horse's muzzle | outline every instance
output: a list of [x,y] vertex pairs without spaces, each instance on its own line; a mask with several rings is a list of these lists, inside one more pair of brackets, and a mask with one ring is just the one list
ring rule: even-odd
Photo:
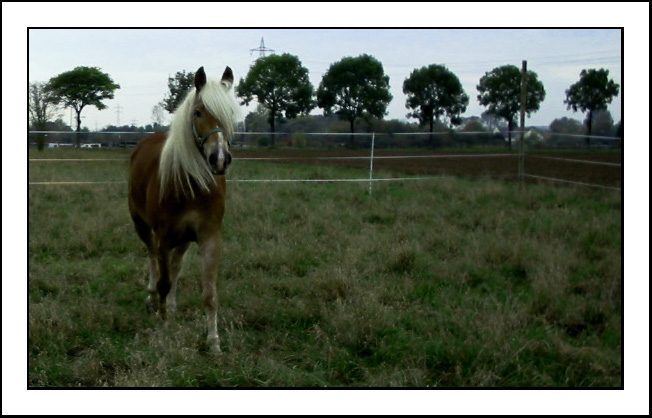
[[208,160],[210,168],[213,174],[220,175],[224,175],[232,161],[232,156],[228,151],[220,150],[210,155]]

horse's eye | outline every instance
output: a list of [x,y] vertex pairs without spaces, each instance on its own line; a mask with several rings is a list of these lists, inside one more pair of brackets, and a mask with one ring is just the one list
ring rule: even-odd
[[201,112],[198,110],[196,110],[194,114],[195,117],[201,117]]

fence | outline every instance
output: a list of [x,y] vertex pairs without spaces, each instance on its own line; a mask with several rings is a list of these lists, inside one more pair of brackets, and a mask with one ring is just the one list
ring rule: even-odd
[[[371,143],[368,139],[374,134],[376,138],[375,148],[379,149],[404,148],[457,148],[508,147],[508,138],[511,133],[513,147],[518,147],[520,131],[509,131],[504,130],[495,132],[479,131],[449,131],[440,132],[391,132],[349,133],[344,132],[328,133],[294,132],[235,132],[232,142],[237,147],[270,147],[273,136],[275,146],[301,149],[324,148],[370,148]],[[621,138],[612,136],[591,135],[548,132],[531,129],[526,133],[526,143],[533,148],[542,149],[587,149],[586,137],[591,138],[591,148],[610,149],[621,147]],[[35,145],[35,135],[44,135],[46,143],[53,143],[74,145],[76,136],[81,136],[80,144],[94,143],[106,147],[126,147],[133,146],[141,139],[152,132],[148,131],[132,132],[91,132],[29,131],[30,141]]]
[[155,133],[150,131],[132,132],[120,132],[104,131],[86,132],[64,131],[29,131],[30,146],[36,146],[36,136],[41,136],[47,148],[71,147],[77,144],[79,138],[80,148],[88,148],[117,147],[121,148],[135,146],[139,140],[149,134]]
[[[376,133],[302,133],[237,132],[233,139],[233,145],[237,150],[237,161],[259,161],[335,163],[358,167],[368,166],[369,176],[364,178],[340,179],[228,179],[232,182],[248,183],[329,182],[368,182],[370,194],[374,182],[403,181],[432,179],[434,174],[485,174],[503,177],[549,181],[608,189],[620,190],[622,174],[621,154],[604,152],[602,156],[612,156],[612,161],[596,160],[583,155],[579,159],[572,151],[582,150],[579,145],[585,142],[586,135],[564,134],[544,134],[534,140],[525,135],[524,147],[520,147],[518,136],[521,131],[512,132],[512,151],[507,146],[505,133],[471,132],[427,132]],[[150,132],[102,132],[98,133],[84,133],[87,141],[98,144],[97,135],[118,135],[118,140],[113,141],[113,147],[134,145]],[[592,136],[594,155],[600,157],[595,148],[618,148],[621,143],[618,137]],[[378,168],[413,174],[409,176],[374,178],[374,164]],[[277,138],[275,150],[251,151],[257,145],[266,145],[260,138]],[[567,137],[565,151],[571,151],[570,156],[563,154],[555,156],[544,152],[559,150],[559,137]],[[29,135],[36,134],[48,135],[50,139],[63,136],[70,139],[72,132],[32,131]],[[606,182],[592,181],[598,171],[610,171]],[[31,182],[30,185],[58,184],[90,184],[81,182]],[[577,166],[594,167],[590,170],[568,169]],[[510,163],[518,159],[518,169]],[[86,159],[67,159],[67,161],[86,161]],[[520,164],[526,156],[529,164]],[[62,161],[33,159],[29,161]],[[554,143],[549,140],[554,135],[557,139]],[[523,151],[516,153],[516,148]]]

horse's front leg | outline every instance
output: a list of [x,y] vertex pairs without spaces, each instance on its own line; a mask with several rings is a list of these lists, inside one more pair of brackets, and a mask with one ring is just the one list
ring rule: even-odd
[[215,353],[220,353],[220,340],[217,329],[217,280],[218,270],[221,252],[221,239],[219,234],[217,234],[199,243],[199,252],[202,262],[203,303],[206,312],[208,333],[207,340],[210,350]]
[[149,274],[149,278],[147,288],[148,296],[146,300],[146,307],[149,313],[159,313],[159,297],[157,287],[158,282],[160,278],[159,261],[159,238],[153,234],[149,237],[148,246]]
[[156,313],[159,307],[158,292],[156,287],[159,277],[157,263],[157,257],[156,253],[151,252],[148,256],[149,262],[149,274],[147,290],[148,292],[148,296],[146,300],[146,307],[148,312],[152,313]]
[[167,319],[167,297],[172,287],[171,270],[171,265],[170,261],[171,251],[166,244],[160,241],[157,256],[159,276],[156,285],[156,289],[159,299],[159,313],[163,319]]
[[176,294],[179,273],[183,265],[183,259],[190,243],[186,243],[176,247],[171,253],[170,268],[169,274],[171,286],[167,298],[167,313],[174,315],[177,309]]

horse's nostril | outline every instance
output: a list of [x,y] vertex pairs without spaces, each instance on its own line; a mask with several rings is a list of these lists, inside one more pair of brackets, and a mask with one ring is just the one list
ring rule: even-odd
[[226,155],[225,164],[226,166],[230,165],[232,161],[232,157],[230,153],[227,153]]
[[209,155],[209,163],[214,166],[218,164],[217,163],[218,157],[216,153]]

